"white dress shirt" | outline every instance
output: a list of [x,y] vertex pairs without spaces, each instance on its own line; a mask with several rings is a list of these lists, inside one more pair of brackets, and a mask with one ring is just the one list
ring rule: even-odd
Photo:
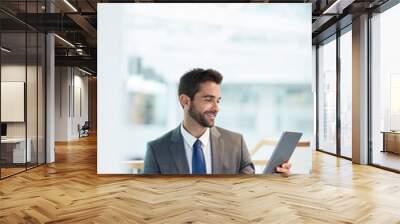
[[[210,130],[211,129],[207,128],[203,135],[199,138],[202,144],[202,148],[204,155],[206,166],[206,173],[211,175],[212,171],[211,157],[210,136]],[[198,139],[193,136],[187,131],[185,129],[181,123],[181,132],[184,142],[184,146],[189,168],[191,174],[192,172],[192,160],[193,146],[195,142]]]

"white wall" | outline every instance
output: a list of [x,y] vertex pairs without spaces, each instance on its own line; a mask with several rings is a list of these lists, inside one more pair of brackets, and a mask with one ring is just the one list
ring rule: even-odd
[[74,105],[75,105],[73,109],[75,111],[72,121],[72,126],[71,135],[75,138],[79,136],[79,135],[77,127],[78,124],[83,125],[85,121],[88,121],[88,77],[86,76],[80,76],[83,74],[78,71],[78,75],[76,74],[77,70],[75,70],[74,81],[74,95],[75,93],[74,100],[75,100]]
[[[67,141],[79,138],[78,128],[78,124],[83,125],[88,119],[88,77],[75,68],[69,67],[56,67],[55,90],[55,121],[56,125],[55,130],[55,141]],[[81,104],[81,113],[79,107]]]
[[70,84],[68,73],[68,67],[56,67],[55,70],[55,127],[55,141],[68,141],[68,131],[67,118],[69,115],[68,109],[69,105],[68,100],[69,100],[68,91],[69,82]]

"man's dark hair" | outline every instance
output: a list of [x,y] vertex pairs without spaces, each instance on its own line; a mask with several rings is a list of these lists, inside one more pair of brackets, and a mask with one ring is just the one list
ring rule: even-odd
[[178,91],[178,95],[184,94],[188,96],[192,101],[195,95],[199,90],[201,82],[202,83],[209,81],[215,82],[216,84],[220,84],[222,81],[223,77],[218,71],[211,69],[204,70],[204,69],[199,68],[195,68],[185,73],[180,79]]

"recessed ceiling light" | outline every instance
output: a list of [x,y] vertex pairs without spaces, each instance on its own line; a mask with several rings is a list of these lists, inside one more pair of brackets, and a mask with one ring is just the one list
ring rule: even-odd
[[4,47],[1,47],[1,51],[3,51],[7,53],[10,53],[12,51]]
[[78,71],[79,70],[84,73],[91,76],[93,75],[87,71],[82,69],[78,67]]
[[67,1],[69,0],[64,0],[64,1],[73,11],[78,12],[78,10],[69,2]]
[[75,45],[74,45],[70,42],[60,36],[56,34],[53,35],[68,45],[74,48],[75,48]]

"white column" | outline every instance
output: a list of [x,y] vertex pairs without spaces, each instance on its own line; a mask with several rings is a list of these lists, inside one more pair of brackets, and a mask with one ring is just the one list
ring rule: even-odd
[[352,93],[353,97],[352,104],[352,162],[359,164],[368,164],[368,81],[368,16],[365,14],[353,20],[352,29],[352,76]]
[[[50,33],[46,35],[46,95],[46,163],[51,163],[55,162],[55,146],[54,142],[55,130],[55,45],[54,34]],[[54,6],[50,1],[46,1],[46,12],[54,12]]]
[[55,55],[54,50],[55,52],[54,35],[52,34],[47,34],[46,39],[46,59],[47,63],[46,72],[46,83],[47,87],[46,92],[46,124],[46,163],[51,163],[55,161],[55,147],[54,143],[55,127]]

